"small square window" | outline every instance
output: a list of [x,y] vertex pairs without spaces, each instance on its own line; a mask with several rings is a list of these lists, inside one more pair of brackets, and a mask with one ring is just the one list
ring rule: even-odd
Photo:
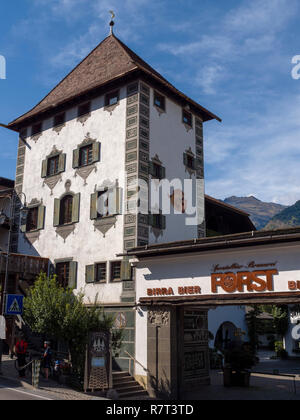
[[56,115],[54,118],[54,124],[55,128],[57,126],[63,125],[65,122],[65,113],[63,113]]
[[84,104],[83,104],[78,107],[78,117],[80,117],[90,113],[91,111],[91,103],[89,102]]
[[119,262],[112,262],[111,265],[111,273],[110,277],[112,282],[120,281],[121,279],[121,261],[117,261]]
[[79,155],[79,165],[80,167],[89,165],[92,163],[93,159],[93,146],[91,145],[90,145],[80,148]]
[[52,176],[57,174],[59,169],[59,156],[55,156],[48,159],[47,173],[47,176]]
[[182,114],[183,122],[184,123],[188,125],[188,126],[192,127],[192,114],[189,112],[185,110],[184,109]]
[[32,136],[33,136],[40,133],[42,130],[42,123],[39,123],[32,126]]
[[110,93],[105,96],[105,106],[111,106],[117,104],[119,101],[119,91],[115,91]]
[[165,105],[166,105],[165,97],[161,95],[156,92],[154,94],[154,105],[158,107],[162,110],[165,111],[166,107]]
[[100,283],[104,283],[106,282],[107,270],[107,264],[105,263],[99,263],[97,264],[96,265],[96,282]]

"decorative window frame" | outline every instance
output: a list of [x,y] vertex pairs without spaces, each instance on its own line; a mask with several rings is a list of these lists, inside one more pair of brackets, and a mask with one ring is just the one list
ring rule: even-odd
[[[73,160],[72,165],[73,169],[76,169],[75,174],[75,178],[78,174],[84,181],[84,186],[87,185],[87,179],[93,171],[97,172],[97,168],[96,163],[99,163],[101,160],[101,142],[99,142],[95,139],[91,138],[90,133],[87,133],[84,139],[77,147],[73,152]],[[86,147],[92,145],[93,147],[93,159],[91,163],[87,165],[81,166],[79,165],[80,157],[80,150],[85,147]]]
[[[164,115],[167,111],[167,100],[166,96],[162,95],[162,94],[155,90],[153,92],[153,105],[154,107],[157,111],[160,117],[163,113]],[[164,108],[161,107],[156,104],[155,101],[156,96],[159,96],[163,98],[164,100]]]
[[[104,110],[110,113],[111,116],[113,112],[120,104],[120,89],[115,89],[108,92],[104,95]],[[118,101],[114,104],[109,105],[107,102],[107,97],[116,92],[117,92],[117,95]]]
[[[86,266],[85,273],[85,283],[88,284],[92,284],[96,285],[103,284],[107,284],[108,276],[108,265],[107,261],[100,261],[98,262],[93,263],[95,264],[88,265]],[[105,265],[106,267],[106,271],[105,280],[97,281],[97,266],[101,264]]]
[[[81,193],[77,194],[71,191],[70,192],[71,183],[68,179],[65,185],[66,191],[65,193],[61,195],[59,199],[54,199],[54,208],[53,221],[53,225],[56,229],[56,233],[63,238],[65,243],[68,236],[72,233],[74,233],[75,228],[77,223],[79,223],[80,217],[80,205]],[[69,195],[73,197],[72,210],[72,222],[62,225],[60,223],[60,219],[61,203],[62,199]]]
[[[186,153],[183,153],[183,163],[185,167],[185,171],[189,173],[190,177],[191,177],[194,175],[196,175],[197,167],[197,162],[196,157],[191,148],[191,147],[184,152]],[[192,158],[193,160],[193,167],[190,167],[188,164],[188,158]]]
[[[119,185],[118,179],[116,182],[112,183],[109,181],[104,181],[99,190],[96,185],[94,191],[91,195],[90,212],[90,219],[94,221],[94,231],[98,230],[102,233],[104,238],[109,230],[113,227],[116,228],[117,218],[118,215],[122,214],[122,191]],[[99,192],[100,192],[106,189],[109,191],[113,191],[113,196],[116,202],[112,204],[113,211],[112,214],[98,218],[98,212],[97,205]]]
[[[149,175],[153,176],[152,177],[152,179],[156,179],[161,180],[166,178],[166,170],[159,158],[159,157],[157,154],[150,160],[149,165]],[[158,166],[159,168],[160,174],[158,178],[157,175],[155,172],[154,165]]]
[[[43,127],[43,121],[32,125],[31,128],[31,139],[36,143],[42,135]],[[38,127],[36,126],[40,126],[40,130],[34,132],[34,127]]]
[[[109,283],[113,284],[116,283],[121,283],[122,281],[122,260],[111,260],[113,261],[109,261]],[[120,263],[120,278],[114,279],[112,279],[112,265],[116,263]]]
[[[80,104],[77,109],[77,122],[79,122],[84,126],[86,122],[91,116],[91,109],[92,105],[91,101],[87,101]],[[80,108],[86,105],[87,105],[88,105],[89,111],[83,114],[80,114]]]
[[56,270],[57,264],[64,263],[69,263],[69,272],[68,287],[72,289],[77,289],[77,284],[78,268],[78,264],[72,257],[70,258],[58,259],[54,260],[54,273],[56,273]]
[[20,229],[22,233],[24,233],[26,238],[30,243],[31,245],[39,239],[41,230],[44,230],[45,226],[45,220],[46,208],[43,204],[43,200],[37,200],[35,197],[28,205],[28,209],[38,208],[37,228],[33,230],[29,231],[27,231],[27,223],[22,225],[21,225]]
[[[187,131],[188,132],[193,129],[193,115],[189,108],[182,108],[182,122],[184,125]],[[190,114],[191,120],[191,124],[188,124],[184,119],[184,113],[186,113]]]
[[[41,176],[44,180],[43,185],[47,185],[51,191],[51,195],[53,195],[53,190],[59,181],[61,182],[62,180],[62,173],[64,173],[66,169],[66,154],[64,154],[62,150],[58,150],[55,145],[54,145],[52,150],[50,154],[46,156],[46,159],[42,161],[42,167]],[[58,156],[59,158],[59,164],[58,171],[56,174],[52,175],[48,175],[48,163],[51,158],[55,157]]]
[[[54,116],[53,121],[53,126],[52,130],[58,134],[59,135],[61,131],[66,125],[66,112],[62,112]],[[63,116],[63,122],[57,124],[55,121],[56,118],[62,116]]]

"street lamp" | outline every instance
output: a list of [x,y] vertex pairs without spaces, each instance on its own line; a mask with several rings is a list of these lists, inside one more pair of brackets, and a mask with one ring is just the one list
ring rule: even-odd
[[[6,257],[6,263],[5,274],[4,285],[2,293],[2,300],[0,310],[0,315],[5,316],[5,304],[7,292],[8,277],[9,259],[10,252],[11,236],[14,223],[15,209],[17,199],[21,203],[20,212],[21,219],[23,224],[25,224],[28,214],[29,210],[26,204],[26,195],[22,192],[18,194],[14,189],[11,194],[1,197],[10,200],[10,217],[7,216],[2,209],[0,213],[0,225],[5,223],[8,218],[9,222],[9,230],[7,250]],[[1,373],[1,366],[2,362],[3,346],[4,340],[0,339],[0,375]],[[23,206],[21,198],[22,194],[25,199],[24,204]]]

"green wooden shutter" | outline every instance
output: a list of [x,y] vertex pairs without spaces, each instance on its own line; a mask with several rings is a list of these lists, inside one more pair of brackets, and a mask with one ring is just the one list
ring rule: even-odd
[[109,214],[111,215],[115,215],[120,214],[121,210],[121,190],[119,187],[115,187],[113,190],[109,191],[109,198],[108,196],[109,203],[108,201],[109,207]]
[[124,281],[128,281],[132,280],[132,268],[131,263],[127,260],[123,260],[121,263],[121,280]]
[[96,162],[98,162],[100,159],[100,144],[101,143],[97,142],[93,144],[93,163]]
[[159,217],[161,218],[160,222],[160,226],[162,230],[165,230],[166,228],[166,216],[162,215]]
[[77,262],[72,261],[71,263],[70,261],[69,272],[69,278],[68,287],[72,289],[76,289],[77,287]]
[[42,169],[41,176],[42,178],[46,178],[47,176],[47,170],[48,162],[47,160],[43,160],[42,163]]
[[40,205],[38,209],[38,216],[37,229],[40,230],[44,229],[45,219],[45,213],[46,207],[41,205]]
[[97,219],[98,213],[97,208],[98,202],[97,204],[98,198],[98,192],[96,192],[91,195],[90,212],[90,219],[93,220]]
[[55,199],[54,202],[54,219],[53,224],[55,227],[60,225],[60,201],[59,199]]
[[79,167],[79,150],[78,148],[74,150],[73,153],[73,167],[74,169]]
[[86,283],[89,284],[94,283],[95,281],[95,265],[89,265],[87,266],[86,267],[86,271],[85,275]]
[[66,161],[66,154],[60,154],[59,156],[59,160],[58,169],[59,173],[63,172],[65,171]]
[[79,222],[80,204],[80,192],[73,197],[72,218],[72,222],[74,223],[78,223]]

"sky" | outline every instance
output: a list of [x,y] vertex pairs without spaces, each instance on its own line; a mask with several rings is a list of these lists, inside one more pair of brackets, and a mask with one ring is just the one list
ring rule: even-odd
[[[277,202],[289,205],[300,199],[300,79],[293,78],[293,57],[300,55],[300,0],[58,0],[14,0],[1,3],[0,26],[1,30],[0,55],[6,60],[6,79],[0,79],[0,123],[8,123],[34,106],[99,43],[109,34],[110,9],[116,13],[115,34],[132,49],[180,90],[221,118],[223,123],[213,121],[205,123],[205,165],[206,193],[220,199],[234,195],[241,196],[253,195],[264,201]],[[16,133],[0,128],[0,176],[14,179],[18,139]]]

